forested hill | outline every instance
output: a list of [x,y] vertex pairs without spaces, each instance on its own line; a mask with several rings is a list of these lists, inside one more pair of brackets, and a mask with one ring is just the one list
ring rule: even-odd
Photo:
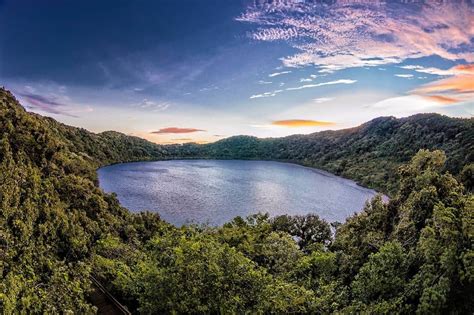
[[199,147],[199,154],[205,157],[225,158],[266,159],[289,161],[323,169],[338,175],[353,179],[366,186],[378,189],[385,192],[392,192],[396,190],[396,175],[398,167],[410,160],[413,155],[421,149],[439,149],[445,151],[447,156],[446,169],[455,174],[459,174],[464,166],[474,162],[474,119],[466,119],[452,118],[436,114],[419,114],[410,117],[398,119],[391,117],[380,117],[355,128],[333,131],[326,131],[305,135],[295,135],[282,138],[261,139],[245,136],[232,137],[207,145]]
[[[2,124],[4,129],[9,124],[19,121],[18,117],[28,116],[31,125],[24,128],[32,129],[45,130],[60,142],[62,147],[75,154],[88,163],[98,166],[120,162],[163,159],[169,155],[164,147],[140,138],[126,135],[115,131],[108,131],[97,134],[93,133],[81,128],[72,127],[58,122],[51,118],[32,113],[27,113],[10,92],[0,88],[1,109],[4,113]],[[37,140],[41,142],[41,136],[39,131],[35,130]],[[19,128],[18,133],[24,132]]]
[[[113,132],[97,134],[59,124],[53,120],[26,112],[9,93],[0,89],[0,314],[93,314],[98,311],[93,298],[91,275],[135,314],[332,314],[472,314],[474,310],[474,199],[472,193],[472,165],[464,170],[465,186],[444,170],[445,154],[441,151],[420,150],[408,163],[400,167],[396,184],[399,189],[387,203],[378,196],[341,225],[335,225],[335,235],[328,223],[314,215],[270,217],[260,214],[244,218],[238,217],[221,227],[172,226],[151,213],[131,213],[121,206],[113,194],[105,194],[96,183],[96,166],[113,162],[185,156],[189,157],[256,158],[255,150],[265,158],[274,158],[264,152],[284,152],[303,139],[323,138],[316,143],[330,143],[329,136],[347,137],[347,143],[358,134],[364,134],[360,139],[376,137],[369,130],[379,123],[373,122],[356,129],[277,139],[260,140],[253,138],[235,137],[210,145],[161,146]],[[454,141],[451,149],[468,154],[471,142]],[[470,121],[452,120],[438,116],[428,116],[451,121],[455,130]],[[456,131],[455,139],[465,139],[466,135]]]

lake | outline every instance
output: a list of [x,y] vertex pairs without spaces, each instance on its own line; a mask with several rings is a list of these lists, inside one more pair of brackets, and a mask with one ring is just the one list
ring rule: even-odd
[[293,164],[267,161],[221,160],[173,160],[171,161],[141,162],[118,164],[100,168],[98,174],[101,188],[107,192],[115,192],[122,205],[133,211],[148,210],[159,213],[163,219],[178,226],[189,223],[206,223],[212,225],[220,225],[238,216],[244,217],[259,212],[267,212],[272,216],[287,214],[292,215],[314,213],[331,222],[336,221],[342,222],[350,215],[361,210],[367,200],[376,195],[375,191],[361,187],[352,181],[335,176],[323,171]]

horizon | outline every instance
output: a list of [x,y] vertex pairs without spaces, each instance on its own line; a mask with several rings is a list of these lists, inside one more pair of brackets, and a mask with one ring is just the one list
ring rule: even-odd
[[[230,135],[213,141],[205,142],[199,142],[191,141],[187,142],[165,143],[158,143],[137,135],[126,134],[122,132],[115,130],[105,130],[97,132],[92,131],[85,128],[88,131],[97,134],[109,132],[117,132],[129,136],[131,136],[146,140],[158,145],[178,145],[193,144],[202,145],[209,144],[223,140],[235,137],[253,137],[261,140],[270,139],[275,139],[294,136],[311,135],[317,133],[331,131],[341,131],[355,129],[360,127],[371,122],[382,118],[401,119],[408,119],[415,116],[426,115],[439,115],[442,117],[457,119],[473,119],[474,117],[455,117],[442,114],[434,112],[425,112],[423,113],[418,113],[405,116],[398,117],[394,116],[379,116],[366,121],[358,125],[350,127],[337,129],[323,129],[308,133],[295,133],[283,136],[274,136],[262,137],[250,135],[240,134]],[[11,91],[2,87],[5,91],[10,93],[16,98],[15,94]],[[55,119],[54,117],[46,115],[41,115],[44,117],[48,117],[53,119],[61,123],[61,121]],[[28,111],[18,99],[17,99],[22,107],[27,111]],[[84,128],[79,126],[71,126],[77,128]]]
[[233,2],[211,1],[153,1],[137,2],[51,1],[46,5],[27,0],[15,1],[0,1],[0,79],[27,110],[51,117],[63,123],[96,132],[112,130],[139,137],[158,144],[207,143],[238,135],[272,138],[356,127],[377,117],[406,117],[420,113],[437,113],[452,117],[472,118],[474,105],[474,6],[472,1],[420,2],[405,4],[400,1],[333,1],[330,5],[319,1],[290,1],[242,0]]

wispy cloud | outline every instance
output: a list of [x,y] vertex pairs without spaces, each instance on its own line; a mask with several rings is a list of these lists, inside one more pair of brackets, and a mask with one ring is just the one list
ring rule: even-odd
[[412,74],[395,74],[394,76],[402,78],[412,78],[415,76]]
[[132,106],[137,107],[155,112],[161,111],[165,110],[169,108],[171,104],[168,102],[162,102],[152,101],[147,99],[143,99],[140,103],[132,104]]
[[310,120],[296,119],[292,119],[290,120],[280,120],[274,121],[273,120],[272,125],[276,126],[292,128],[309,127],[310,127],[332,126],[336,124],[333,122],[322,121]]
[[344,79],[340,79],[340,80],[325,82],[314,84],[309,84],[296,87],[287,88],[286,90],[288,91],[305,89],[307,88],[311,88],[323,86],[327,85],[344,84],[352,84],[357,82],[357,80]]
[[452,104],[457,103],[461,100],[455,98],[441,95],[424,95],[425,98],[436,102],[442,104]]
[[252,95],[249,97],[250,99],[261,98],[271,97],[275,96],[279,93],[283,92],[285,90],[275,90],[271,92],[265,92],[261,94],[258,94]]
[[328,102],[334,99],[335,98],[325,97],[320,97],[322,98],[317,98],[313,99],[313,102],[317,103],[321,103]]
[[205,92],[210,91],[217,90],[220,88],[217,86],[208,86],[210,87],[205,87],[198,90],[201,92]]
[[93,111],[92,107],[88,106],[78,106],[71,104],[68,96],[61,93],[65,93],[65,88],[63,87],[58,88],[59,93],[54,93],[40,94],[35,91],[38,90],[28,85],[21,90],[16,92],[22,104],[28,109],[35,111],[36,110],[52,114],[68,116],[78,118],[77,114],[87,112]]
[[257,82],[259,83],[258,84],[264,85],[268,84],[272,84],[272,82],[271,81],[267,81],[261,80]]
[[184,134],[188,133],[203,132],[207,130],[205,130],[193,128],[188,128],[172,127],[168,127],[166,128],[162,128],[157,131],[153,131],[149,133],[154,134]]
[[474,11],[468,1],[458,2],[451,1],[439,2],[427,2],[412,4],[394,4],[380,0],[369,1],[345,0],[336,1],[330,5],[322,1],[280,1],[262,0],[249,7],[237,20],[257,25],[256,29],[249,34],[251,38],[261,41],[285,41],[299,52],[295,54],[281,58],[285,67],[297,67],[311,65],[319,66],[322,71],[328,73],[352,67],[370,67],[403,62],[407,58],[417,58],[434,55],[453,61],[463,60],[473,62]]
[[269,74],[268,77],[274,77],[282,75],[291,73],[293,71],[284,71],[280,72],[277,72]]
[[452,69],[448,69],[446,70],[433,67],[425,67],[417,65],[404,65],[406,66],[401,66],[400,68],[409,70],[413,70],[417,72],[435,75],[442,76],[448,76],[455,75],[456,71]]
[[404,96],[400,96],[388,98],[375,103],[369,106],[370,107],[376,110],[381,111],[386,115],[394,115],[399,117],[421,112],[434,111],[442,105],[438,102],[432,99],[417,95],[406,95]]
[[283,90],[284,89],[275,90],[270,92],[266,92],[261,94],[256,94],[249,97],[250,99],[261,98],[271,97],[276,96],[276,95],[285,91],[292,91],[318,87],[329,85],[344,84],[352,84],[357,82],[357,80],[345,79],[341,79],[339,80],[331,81],[312,84],[308,84],[300,86],[294,87],[290,87]]

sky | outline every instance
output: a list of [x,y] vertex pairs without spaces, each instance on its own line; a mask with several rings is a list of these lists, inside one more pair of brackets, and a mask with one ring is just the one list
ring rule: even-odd
[[457,117],[472,117],[474,110],[474,0],[454,1],[430,0],[421,1],[333,0],[92,0],[0,0],[0,84],[13,92],[27,110],[52,117],[62,122],[96,132],[114,130],[141,137],[157,143],[211,142],[234,135],[251,135],[261,137],[278,137],[298,133],[305,134],[323,130],[353,127],[379,116],[403,117],[418,113],[434,112]]

